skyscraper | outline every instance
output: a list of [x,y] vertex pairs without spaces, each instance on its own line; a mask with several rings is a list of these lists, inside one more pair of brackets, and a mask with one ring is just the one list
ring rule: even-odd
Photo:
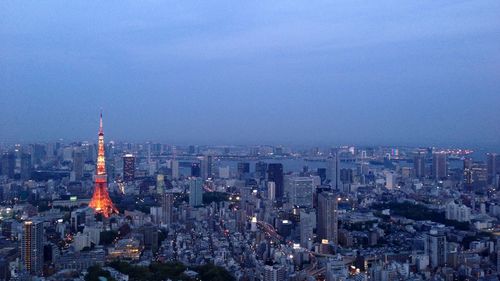
[[123,157],[123,178],[125,182],[131,182],[135,180],[135,159],[134,155],[130,154],[125,154]]
[[432,268],[435,268],[439,266],[445,266],[447,261],[447,245],[446,236],[441,229],[431,229],[427,235],[426,233],[425,248],[426,252],[429,256],[429,261]]
[[464,183],[465,187],[470,188],[468,189],[472,188],[473,182],[473,160],[470,158],[465,158],[464,160],[463,171]]
[[1,168],[1,174],[8,177],[8,178],[12,178],[14,177],[15,169],[15,154],[13,153],[5,153],[2,155]]
[[75,178],[77,181],[81,180],[83,176],[83,172],[84,162],[83,154],[80,148],[77,149],[73,151],[73,170]]
[[194,207],[197,206],[201,206],[203,203],[202,198],[203,200],[203,182],[202,178],[194,177],[190,179],[189,184],[190,189],[189,187],[190,192],[189,197],[189,204]]
[[487,170],[488,184],[495,184],[496,187],[498,184],[496,181],[498,176],[500,173],[500,157],[498,154],[494,153],[488,153],[487,156]]
[[206,180],[206,179],[214,177],[213,176],[213,170],[212,172],[213,164],[213,156],[209,155],[206,155],[205,157],[204,155],[200,162],[201,164],[201,172],[202,178]]
[[249,176],[250,170],[250,164],[247,162],[239,162],[237,165],[237,177],[240,179],[244,179]]
[[20,167],[20,176],[21,180],[27,180],[31,178],[32,168],[32,162],[31,160],[32,158],[30,154],[26,154],[24,152],[21,156]]
[[318,196],[318,223],[317,231],[319,238],[327,240],[336,244],[338,243],[338,222],[337,205],[338,207],[337,197],[334,193],[328,192],[321,192]]
[[416,178],[424,178],[425,176],[426,167],[425,166],[425,154],[421,153],[417,153],[414,157],[414,164],[413,162],[414,169],[414,173]]
[[170,225],[173,221],[173,211],[174,197],[173,193],[168,192],[163,195],[161,205],[162,203],[162,222],[167,225]]
[[298,177],[292,176],[294,177],[287,177],[286,182],[286,186],[288,201],[289,202],[298,207],[306,208],[310,208],[313,206],[314,182],[313,178],[309,177]]
[[268,165],[268,181],[270,181],[274,182],[275,186],[275,197],[277,201],[281,201],[283,197],[284,193],[284,186],[283,169],[283,165],[280,163],[272,163]]
[[174,159],[175,160],[171,160],[170,163],[171,175],[172,179],[175,179],[179,178],[179,163],[178,161]]
[[156,183],[157,193],[161,195],[163,195],[165,192],[165,186],[164,175],[162,174],[158,174],[156,178],[157,182]]
[[448,175],[447,154],[444,152],[435,152],[434,154],[433,152],[432,171],[432,175],[435,180],[441,180],[446,179]]
[[329,180],[330,184],[333,189],[338,189],[340,185],[340,167],[339,154],[338,152],[333,155],[333,157],[327,159],[326,179]]
[[191,170],[191,176],[194,177],[201,177],[201,171],[200,164],[198,163],[192,163]]
[[102,113],[101,112],[100,120],[100,124],[98,136],[98,152],[95,179],[94,193],[89,205],[95,212],[100,213],[105,217],[109,217],[113,213],[118,213],[117,209],[114,205],[109,196],[107,185],[107,178],[105,160],[104,137],[102,117]]
[[266,176],[267,167],[267,163],[260,161],[256,163],[255,164],[255,178],[259,180],[264,180]]
[[21,259],[23,264],[28,272],[33,275],[39,275],[42,273],[43,263],[43,243],[44,239],[43,226],[43,222],[39,221],[24,221],[23,228],[21,244]]

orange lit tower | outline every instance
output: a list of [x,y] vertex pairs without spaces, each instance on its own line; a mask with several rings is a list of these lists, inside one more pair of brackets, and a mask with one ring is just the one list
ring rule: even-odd
[[114,205],[109,196],[107,188],[107,177],[105,163],[105,157],[104,138],[102,116],[101,112],[100,119],[100,125],[98,135],[98,152],[95,179],[95,183],[93,196],[89,204],[89,206],[95,210],[95,212],[100,213],[105,217],[109,217],[113,213],[118,213],[118,209]]

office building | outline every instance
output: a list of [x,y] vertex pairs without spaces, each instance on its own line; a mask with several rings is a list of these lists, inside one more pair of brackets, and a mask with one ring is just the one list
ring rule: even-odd
[[42,273],[43,265],[43,255],[44,235],[43,222],[39,221],[25,221],[23,224],[23,228],[21,244],[21,260],[25,268],[30,274],[35,275],[39,275]]
[[337,211],[338,201],[337,203],[338,197],[334,193],[328,192],[321,192],[318,196],[318,216],[317,225],[318,223],[317,231],[319,238],[323,240],[327,240],[336,244],[338,243],[338,216]]
[[5,153],[2,155],[1,164],[1,175],[7,176],[9,178],[14,178],[15,168],[15,154],[13,153]]
[[250,164],[246,162],[239,162],[237,165],[237,175],[238,179],[245,179],[249,177],[250,171]]
[[135,156],[131,154],[125,154],[123,157],[123,180],[126,182],[133,182],[135,179]]
[[416,178],[424,178],[426,175],[425,154],[421,153],[417,153],[414,157],[413,162],[414,174]]
[[338,189],[340,186],[340,167],[339,154],[338,152],[333,155],[333,157],[327,159],[326,178],[328,182],[329,180],[330,186],[334,189]]
[[190,192],[189,197],[189,203],[191,207],[201,206],[203,203],[203,182],[202,178],[194,177],[189,180],[189,188]]
[[448,174],[447,154],[444,152],[435,152],[434,154],[433,152],[432,167],[432,175],[435,180],[443,180],[447,178]]
[[201,177],[201,172],[200,163],[192,163],[191,170],[191,177]]
[[286,269],[284,266],[280,265],[273,265],[275,266],[266,265],[264,268],[264,276],[263,281],[285,281],[286,279]]
[[443,230],[439,229],[433,228],[426,234],[425,247],[426,252],[429,256],[430,264],[432,268],[436,268],[440,266],[445,266],[447,261],[447,245],[446,236],[443,232]]
[[310,177],[300,177],[292,176],[290,177],[286,177],[286,190],[288,201],[294,205],[300,208],[311,208],[313,205],[313,196],[315,187],[314,183],[314,179]]
[[162,198],[162,203],[161,201],[162,209],[162,223],[167,225],[170,226],[173,222],[173,213],[174,197],[173,193],[168,192],[167,191]]
[[488,153],[487,156],[487,170],[488,184],[492,184],[496,187],[498,187],[498,177],[500,174],[500,155],[499,155],[495,153]]
[[255,164],[255,178],[258,180],[265,180],[266,177],[267,165],[268,167],[267,163],[260,161],[256,163]]
[[268,165],[268,181],[273,182],[274,182],[275,186],[275,196],[276,200],[281,202],[282,199],[284,195],[284,186],[283,169],[283,165],[280,163],[272,163]]

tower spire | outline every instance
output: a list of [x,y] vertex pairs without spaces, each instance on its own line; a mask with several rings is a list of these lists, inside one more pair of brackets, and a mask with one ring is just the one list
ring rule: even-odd
[[103,134],[103,125],[102,114],[102,110],[101,108],[100,115],[100,121],[99,130],[99,134]]
[[89,204],[90,207],[94,209],[98,213],[104,214],[102,216],[109,217],[113,213],[118,213],[117,209],[112,202],[108,192],[107,185],[107,177],[105,163],[105,151],[104,138],[102,116],[102,110],[100,116],[100,121],[98,137],[98,151],[96,168],[95,181],[94,191],[93,196]]

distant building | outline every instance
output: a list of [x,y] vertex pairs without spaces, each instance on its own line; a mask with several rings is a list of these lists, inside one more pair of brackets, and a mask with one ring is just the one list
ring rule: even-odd
[[286,269],[284,266],[278,265],[271,266],[267,264],[264,268],[264,276],[263,281],[285,281],[286,279]]
[[488,153],[487,156],[487,170],[488,184],[493,184],[497,188],[499,184],[498,180],[500,173],[500,155],[499,155],[495,153]]
[[432,229],[426,234],[425,247],[426,252],[429,256],[430,264],[432,268],[436,268],[441,266],[445,266],[447,261],[447,245],[446,236],[441,229]]
[[173,211],[174,197],[173,193],[168,192],[163,195],[161,204],[162,206],[162,222],[167,225],[170,226],[171,223],[173,223]]
[[304,208],[311,208],[313,205],[313,196],[315,187],[314,183],[314,179],[310,177],[299,177],[294,176],[286,178],[286,188],[288,200],[291,203],[296,206]]
[[171,175],[172,179],[178,179],[179,177],[179,162],[176,160],[171,160],[170,163]]
[[1,175],[7,176],[9,178],[14,178],[15,168],[15,154],[13,153],[5,153],[2,155],[1,162]]
[[239,162],[237,165],[237,177],[240,179],[245,179],[249,177],[250,171],[250,164],[247,162]]
[[275,196],[276,200],[281,201],[284,195],[284,186],[283,169],[283,165],[280,163],[272,163],[268,165],[268,181],[273,182],[274,182],[275,186]]
[[255,178],[259,180],[265,180],[266,177],[267,165],[268,167],[267,163],[260,161],[256,163],[255,164]]
[[203,180],[200,178],[195,177],[190,179],[189,184],[189,188],[190,192],[189,197],[189,204],[194,207],[197,206],[201,206],[203,203]]
[[192,163],[191,170],[191,176],[194,177],[201,177],[201,171],[200,164],[198,163]]
[[23,229],[21,243],[21,259],[24,266],[29,273],[33,275],[39,275],[42,273],[43,265],[43,255],[44,235],[43,222],[39,221],[25,221],[23,225]]
[[451,202],[446,205],[446,211],[445,213],[446,219],[451,220],[455,220],[461,222],[470,222],[471,211],[469,207],[466,206],[461,204],[459,205],[453,202]]
[[414,169],[414,174],[416,178],[423,178],[426,176],[425,155],[426,154],[421,153],[417,153],[414,157],[413,167]]
[[327,159],[326,178],[329,182],[333,189],[338,189],[340,186],[340,169],[339,152],[335,153],[333,157]]
[[135,159],[134,155],[130,154],[127,154],[123,156],[123,178],[125,182],[131,182],[135,180]]
[[337,203],[338,198],[336,195],[330,192],[321,192],[318,196],[318,218],[317,225],[318,223],[317,231],[319,238],[327,240],[336,244],[338,243],[338,216],[337,211],[338,201]]
[[448,176],[447,154],[443,152],[435,152],[434,154],[433,152],[432,167],[432,175],[435,180],[442,180],[447,178]]

